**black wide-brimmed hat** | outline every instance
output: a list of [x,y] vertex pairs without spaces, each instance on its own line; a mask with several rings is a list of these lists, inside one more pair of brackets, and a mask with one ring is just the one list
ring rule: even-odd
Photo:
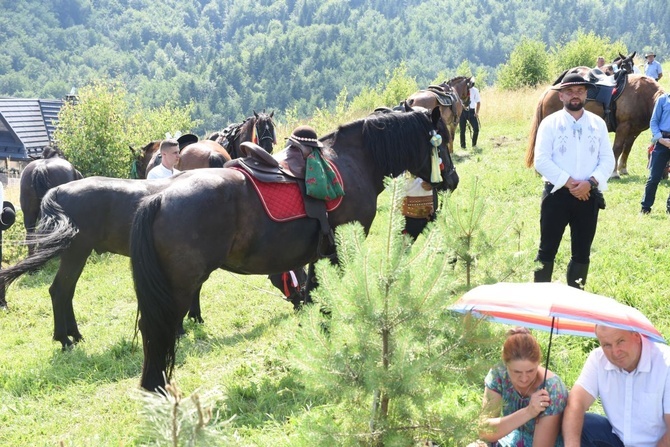
[[294,129],[288,140],[293,140],[303,145],[313,147],[323,147],[323,144],[319,141],[315,130],[311,127],[306,125],[302,125]]
[[562,90],[562,89],[574,86],[579,86],[581,85],[587,87],[587,89],[595,88],[595,85],[587,80],[577,73],[571,73],[566,75],[565,75],[560,84],[556,85],[550,88],[556,90]]
[[198,142],[199,140],[198,136],[188,133],[186,134],[182,135],[176,140],[178,141],[180,150],[184,148],[186,146],[190,144]]
[[8,229],[14,224],[16,217],[16,210],[13,204],[7,200],[2,203],[2,210],[0,210],[0,232]]

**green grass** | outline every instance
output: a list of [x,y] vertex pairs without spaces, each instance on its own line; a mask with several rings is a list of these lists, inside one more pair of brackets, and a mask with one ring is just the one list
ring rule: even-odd
[[[79,283],[74,304],[84,342],[69,352],[61,352],[60,344],[51,341],[53,323],[48,289],[55,272],[56,262],[40,273],[23,277],[6,292],[10,310],[0,313],[0,446],[132,446],[144,443],[142,405],[137,389],[143,356],[134,339],[136,307],[128,259],[114,255],[92,256]],[[216,405],[220,420],[237,417],[224,429],[233,445],[309,445],[308,427],[337,411],[308,390],[291,367],[288,356],[299,322],[291,307],[263,276],[240,276],[219,270],[204,285],[202,295],[204,325],[186,324],[187,334],[180,342],[175,377],[184,394],[218,389],[222,393]],[[468,198],[476,179],[486,210],[482,226],[486,235],[505,229],[510,237],[488,252],[482,252],[474,267],[473,286],[503,278],[508,281],[531,281],[532,263],[539,238],[539,202],[543,182],[533,171],[522,166],[530,117],[539,92],[529,91],[516,96],[484,90],[479,150],[458,151],[455,157],[462,184],[450,199],[460,208],[468,208]],[[602,212],[593,248],[587,290],[612,297],[641,309],[665,336],[670,336],[670,322],[666,302],[670,289],[667,267],[670,263],[670,246],[666,232],[670,225],[663,206],[670,189],[665,181],[659,186],[657,203],[650,216],[638,215],[646,172],[647,131],[639,137],[629,160],[630,177],[610,182],[606,210]],[[483,377],[458,376],[454,371],[454,380],[434,392],[443,394],[443,401],[434,411],[447,413],[457,421],[461,412],[479,405]],[[592,339],[556,336],[550,366],[571,386],[577,377],[587,353],[596,345]],[[557,258],[554,280],[563,281],[569,256],[569,237],[567,233]],[[445,303],[457,299],[466,279],[462,264],[454,270],[459,293],[445,292]],[[374,238],[389,209],[384,196],[380,201],[380,214],[370,235]],[[5,237],[6,254],[17,250],[12,234],[19,235],[19,222]],[[520,260],[518,269],[510,273],[500,259],[513,253]],[[490,329],[502,338],[504,328],[494,324]],[[549,334],[536,333],[545,347]],[[497,347],[490,359],[495,362]]]

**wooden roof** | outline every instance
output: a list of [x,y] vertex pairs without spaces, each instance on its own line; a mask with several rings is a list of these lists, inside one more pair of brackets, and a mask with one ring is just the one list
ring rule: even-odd
[[24,160],[40,156],[43,148],[49,144],[52,140],[58,113],[63,104],[63,100],[27,99],[9,98],[0,100],[0,158],[10,158],[16,160]]

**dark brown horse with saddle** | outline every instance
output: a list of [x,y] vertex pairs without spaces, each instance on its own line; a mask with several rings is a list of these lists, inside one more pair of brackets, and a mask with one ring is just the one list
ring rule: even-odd
[[[266,274],[284,272],[318,260],[322,247],[323,233],[318,219],[303,217],[281,222],[269,218],[256,189],[246,174],[238,169],[225,168],[190,171],[171,179],[173,184],[144,200],[137,211],[132,227],[131,244],[131,259],[140,315],[138,327],[142,334],[144,349],[144,360],[141,384],[146,389],[155,390],[165,386],[175,365],[176,329],[207,277],[218,268],[242,274]],[[407,171],[432,183],[438,189],[455,189],[459,180],[445,145],[433,146],[436,133],[446,133],[438,108],[431,111],[422,109],[401,113],[373,114],[366,118],[340,126],[338,130],[321,138],[323,159],[332,164],[341,177],[345,192],[338,207],[327,214],[330,228],[352,222],[359,222],[365,232],[369,230],[377,211],[377,197],[384,189],[384,177],[398,175]],[[202,203],[216,203],[217,207],[203,207]],[[197,234],[198,238],[184,238],[184,234]],[[435,163],[443,159],[442,171]]]

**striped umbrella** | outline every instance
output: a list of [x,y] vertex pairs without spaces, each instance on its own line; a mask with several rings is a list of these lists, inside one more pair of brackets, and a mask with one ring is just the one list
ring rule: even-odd
[[559,283],[501,283],[479,286],[467,292],[455,303],[448,308],[459,313],[467,313],[496,322],[542,330],[551,332],[546,362],[548,364],[553,334],[564,334],[595,337],[595,325],[602,325],[637,332],[656,342],[667,343],[662,335],[640,311],[630,306],[621,303],[611,298],[591,293]]

